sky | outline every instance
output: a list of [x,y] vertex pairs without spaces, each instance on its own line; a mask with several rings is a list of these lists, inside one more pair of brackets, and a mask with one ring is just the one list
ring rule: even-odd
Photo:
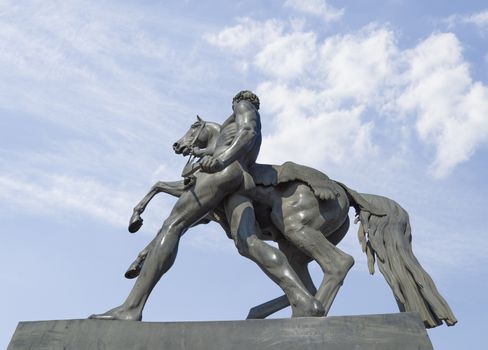
[[[278,164],[289,160],[316,168],[360,192],[385,195],[401,204],[411,215],[414,254],[431,275],[460,322],[454,327],[443,326],[427,331],[436,349],[478,348],[485,340],[487,307],[483,283],[488,280],[485,218],[488,193],[488,7],[485,1],[328,0],[208,1],[0,1],[0,239],[1,287],[0,349],[6,347],[19,321],[83,318],[121,304],[134,284],[122,276],[127,267],[158,230],[175,201],[164,193],[156,197],[143,215],[145,224],[136,235],[129,234],[126,227],[134,206],[157,180],[178,180],[186,159],[173,153],[171,146],[198,116],[220,123],[231,113],[232,96],[247,88],[260,96],[263,139],[259,162]],[[249,308],[283,294],[256,266],[239,255],[218,225],[211,224],[190,229],[183,237],[175,265],[154,290],[144,312],[145,321],[228,320],[245,318]],[[354,256],[356,262],[332,307],[330,315],[397,313],[395,299],[381,274],[369,275],[356,235],[355,225],[338,247]],[[316,283],[322,278],[319,267],[310,266]],[[285,309],[274,317],[289,317],[290,311]]]

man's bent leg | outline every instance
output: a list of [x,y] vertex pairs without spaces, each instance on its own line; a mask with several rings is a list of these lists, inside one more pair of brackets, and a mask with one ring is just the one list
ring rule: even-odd
[[107,319],[138,320],[142,319],[142,311],[150,293],[163,274],[169,270],[175,260],[180,237],[191,225],[204,216],[221,202],[226,194],[226,190],[239,185],[239,173],[225,172],[218,174],[203,174],[198,178],[194,187],[181,195],[171,213],[158,234],[154,246],[150,250],[146,258],[139,276],[126,301],[120,306],[100,315],[92,315],[91,318]]
[[264,272],[276,283],[282,288],[290,301],[294,317],[317,316],[323,316],[324,310],[319,301],[314,298],[303,284],[299,277],[291,267],[285,256],[281,251],[266,243],[257,237],[257,228],[253,207],[251,201],[243,195],[231,195],[225,200],[226,215],[231,227],[231,233],[238,249],[240,254],[247,257],[257,263]]

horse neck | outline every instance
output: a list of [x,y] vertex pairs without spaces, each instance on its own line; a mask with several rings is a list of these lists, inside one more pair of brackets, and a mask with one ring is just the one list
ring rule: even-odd
[[214,145],[217,141],[221,128],[220,124],[212,122],[206,122],[206,130],[208,134],[207,145],[207,147]]

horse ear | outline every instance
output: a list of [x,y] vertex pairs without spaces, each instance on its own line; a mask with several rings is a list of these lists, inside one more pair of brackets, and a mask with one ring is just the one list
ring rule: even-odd
[[198,114],[197,116],[197,120],[201,122],[202,121],[203,121],[199,116]]

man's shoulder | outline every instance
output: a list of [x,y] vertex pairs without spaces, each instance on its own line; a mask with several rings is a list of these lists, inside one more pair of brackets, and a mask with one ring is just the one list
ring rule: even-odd
[[234,114],[238,115],[241,114],[256,113],[254,114],[258,115],[258,112],[254,105],[250,102],[246,100],[242,100],[235,104],[234,109]]

